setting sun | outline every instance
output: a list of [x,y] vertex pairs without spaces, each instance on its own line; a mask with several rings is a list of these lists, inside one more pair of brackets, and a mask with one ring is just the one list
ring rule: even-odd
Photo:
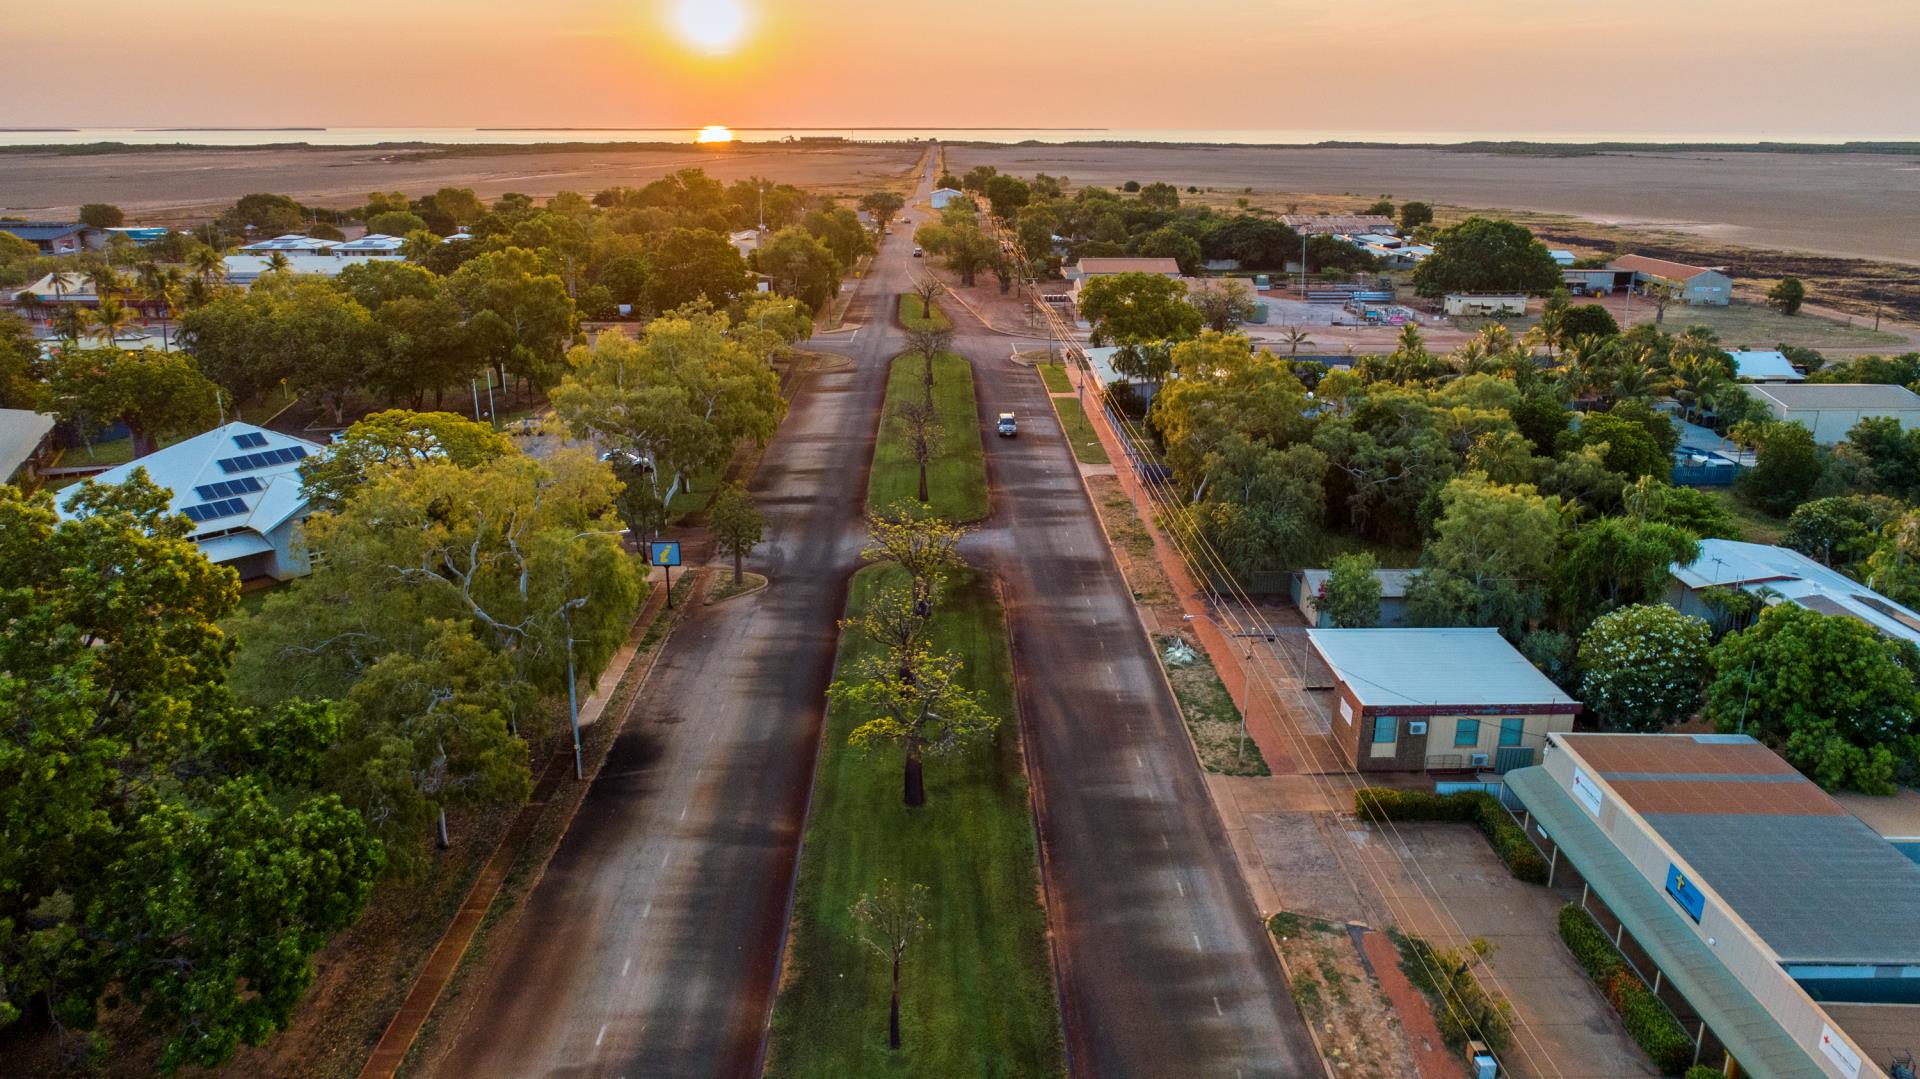
[[703,52],[716,55],[731,52],[740,42],[747,28],[748,16],[740,0],[676,0],[673,20],[678,33],[687,44]]
[[734,139],[734,134],[728,127],[720,125],[710,125],[703,128],[697,133],[696,142],[705,144],[731,143]]

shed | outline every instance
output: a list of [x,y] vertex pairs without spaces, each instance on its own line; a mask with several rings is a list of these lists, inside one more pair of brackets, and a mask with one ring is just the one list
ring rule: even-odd
[[931,193],[930,204],[934,210],[945,210],[952,202],[966,198],[965,192],[957,189],[943,187],[936,189]]
[[1732,279],[1720,270],[1638,255],[1626,255],[1615,260],[1610,268],[1632,272],[1635,276],[1635,284],[1642,287],[1652,286],[1672,288],[1680,302],[1696,305],[1723,306],[1731,303]]
[[28,410],[0,409],[0,482],[10,482],[18,474],[24,474],[23,478],[32,479],[55,421],[53,416]]
[[1333,674],[1335,740],[1347,747],[1352,762],[1359,771],[1438,771],[1491,769],[1500,771],[1537,763],[1548,732],[1569,731],[1582,708],[1491,628],[1382,628],[1378,629],[1308,629],[1308,643]]
[[1759,383],[1746,386],[1746,391],[1767,407],[1776,420],[1800,423],[1809,428],[1820,445],[1836,445],[1846,440],[1852,427],[1863,419],[1884,417],[1897,419],[1904,431],[1920,427],[1920,395],[1900,385],[1861,383]]
[[1523,316],[1526,312],[1528,299],[1525,294],[1447,294],[1443,301],[1445,313],[1450,316],[1487,317]]
[[[1331,569],[1302,569],[1291,574],[1290,589],[1294,603],[1310,627],[1332,628],[1331,623],[1318,610],[1318,600],[1332,574]],[[1403,623],[1406,616],[1405,599],[1408,585],[1419,571],[1412,569],[1376,569],[1373,574],[1380,585],[1380,626],[1393,627]]]
[[1737,377],[1742,381],[1755,382],[1801,382],[1806,378],[1791,362],[1782,351],[1775,350],[1734,350],[1729,353],[1736,366]]

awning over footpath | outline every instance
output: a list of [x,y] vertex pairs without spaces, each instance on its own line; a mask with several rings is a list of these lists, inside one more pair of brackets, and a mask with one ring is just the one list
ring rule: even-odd
[[1542,767],[1534,766],[1505,773],[1505,782],[1597,894],[1746,1070],[1761,1077],[1826,1079],[1826,1074],[1691,929],[1662,893],[1658,892]]

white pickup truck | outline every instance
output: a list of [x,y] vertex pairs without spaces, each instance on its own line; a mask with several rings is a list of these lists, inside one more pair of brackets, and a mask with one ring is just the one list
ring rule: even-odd
[[1003,412],[998,414],[998,421],[996,426],[997,432],[1001,437],[1013,437],[1017,435],[1017,426],[1014,412]]

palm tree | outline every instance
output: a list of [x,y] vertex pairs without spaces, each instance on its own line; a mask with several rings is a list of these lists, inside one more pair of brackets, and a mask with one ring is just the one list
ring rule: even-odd
[[62,304],[55,312],[51,321],[56,335],[68,348],[76,347],[88,328],[88,317],[82,309],[74,305]]
[[203,245],[194,249],[190,254],[187,261],[190,268],[200,279],[210,284],[216,283],[225,278],[225,266],[222,253],[213,247]]
[[1287,325],[1282,328],[1283,337],[1289,348],[1289,357],[1297,356],[1301,347],[1312,347],[1314,343],[1309,331],[1300,325]]
[[1721,396],[1731,381],[1723,364],[1711,357],[1694,354],[1678,356],[1671,366],[1672,392],[1683,408],[1683,416],[1691,422],[1700,409]]
[[110,345],[117,345],[121,336],[125,336],[135,320],[133,311],[114,298],[103,298],[87,318],[92,327],[106,338]]
[[265,272],[283,272],[289,269],[290,263],[286,255],[279,251],[273,251],[265,262]]
[[63,270],[55,270],[50,274],[48,279],[57,303],[64,298],[64,292],[72,283],[68,272]]
[[96,297],[103,303],[120,291],[122,283],[119,274],[109,265],[101,264],[89,268],[83,275],[84,280],[92,289]]

